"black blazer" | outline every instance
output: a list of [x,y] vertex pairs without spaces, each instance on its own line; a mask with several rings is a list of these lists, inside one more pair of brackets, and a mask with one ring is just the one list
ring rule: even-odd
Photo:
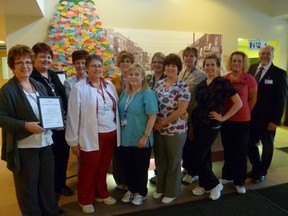
[[[53,70],[48,70],[48,73],[51,78],[51,82],[54,84],[56,95],[60,96],[62,101],[63,108],[66,114],[67,110],[67,99],[64,86],[60,80],[56,72],[52,71]],[[49,95],[50,96],[54,96],[51,88],[48,84],[44,79],[39,71],[38,71],[34,68],[32,73],[31,76],[33,78],[37,81],[43,84],[47,91]]]
[[[258,84],[257,102],[252,112],[251,119],[252,124],[258,126],[267,127],[268,123],[271,122],[275,124],[280,125],[282,116],[284,111],[287,98],[288,85],[287,82],[287,74],[284,70],[277,67],[272,63],[270,67],[264,76]],[[254,76],[256,71],[259,64],[255,64],[250,66],[248,73]]]
[[[25,138],[33,134],[25,129],[25,122],[34,121],[39,121],[34,112],[17,78],[14,75],[0,90],[0,127],[2,127],[2,140],[1,159],[6,161],[8,169],[17,174],[20,170],[20,160],[17,145],[17,141]],[[40,96],[48,96],[46,89],[43,85],[30,78],[30,81],[35,89],[39,92]]]

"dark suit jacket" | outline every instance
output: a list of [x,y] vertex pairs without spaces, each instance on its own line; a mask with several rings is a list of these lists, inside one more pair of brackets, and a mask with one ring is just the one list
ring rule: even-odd
[[[272,64],[264,76],[258,84],[257,102],[252,112],[251,120],[252,124],[258,126],[263,127],[267,127],[268,123],[272,122],[280,126],[282,116],[284,111],[287,98],[288,85],[287,82],[287,74],[284,70],[279,68]],[[254,76],[256,71],[259,64],[255,64],[250,66],[248,73]]]

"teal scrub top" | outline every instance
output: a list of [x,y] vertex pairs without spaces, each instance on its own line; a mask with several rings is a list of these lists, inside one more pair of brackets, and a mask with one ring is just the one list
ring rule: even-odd
[[[148,115],[153,114],[157,114],[158,110],[158,99],[156,93],[149,88],[145,90],[137,92],[127,107],[126,118],[124,116],[125,110],[125,106],[128,96],[124,90],[121,95],[119,100],[118,107],[121,122],[126,119],[127,123],[126,125],[121,125],[121,145],[126,147],[130,146],[135,147],[137,146],[138,142],[142,137],[145,131],[146,125],[148,121]],[[147,148],[152,146],[154,142],[153,131],[152,130],[145,146]]]

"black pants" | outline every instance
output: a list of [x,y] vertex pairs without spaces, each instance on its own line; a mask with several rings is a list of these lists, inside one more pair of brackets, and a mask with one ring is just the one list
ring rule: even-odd
[[205,126],[196,126],[195,124],[194,131],[195,143],[193,153],[193,166],[195,163],[195,167],[196,171],[199,175],[199,185],[207,190],[210,190],[215,187],[219,184],[219,181],[213,172],[212,168],[211,159],[211,147],[217,137],[218,133],[219,133],[219,129],[212,129],[211,127]]
[[243,186],[245,182],[247,169],[247,151],[249,139],[250,129],[250,122],[237,122],[227,121],[222,123],[221,132],[222,144],[224,148],[224,165],[222,171],[222,179],[233,180],[235,185],[239,186]]
[[54,188],[54,166],[53,153],[50,145],[46,147],[36,148],[19,149],[19,153],[21,168],[20,172],[17,174],[13,174],[17,198],[19,206],[23,216],[48,216],[57,215],[59,210],[57,204],[55,197]]
[[66,174],[69,157],[69,152],[70,148],[65,139],[65,130],[58,131],[54,130],[53,129],[53,133],[52,137],[54,144],[52,145],[54,157],[55,165],[55,192],[59,194],[66,184]]
[[121,146],[115,148],[114,154],[112,162],[113,162],[113,177],[117,185],[127,185],[127,183],[125,178],[124,169],[124,160],[123,147]]
[[[248,156],[250,161],[252,165],[252,174],[256,179],[260,176],[266,175],[271,163],[273,155],[274,149],[274,140],[276,132],[277,131],[268,131],[266,127],[259,127],[252,125],[251,126],[250,137],[249,141],[248,150]],[[258,145],[260,144],[260,140],[263,146],[262,151],[262,156],[260,156]]]
[[124,171],[127,183],[128,188],[131,193],[138,193],[143,196],[145,197],[147,195],[148,191],[147,187],[148,175],[148,171],[150,163],[151,149],[152,148],[147,148],[127,147],[123,147],[124,163]]
[[188,174],[192,176],[198,175],[195,169],[195,164],[194,166],[192,158],[193,156],[193,151],[195,147],[194,148],[195,143],[194,140],[192,141],[187,137],[184,146],[183,150],[182,161],[182,166],[186,171],[187,169]]

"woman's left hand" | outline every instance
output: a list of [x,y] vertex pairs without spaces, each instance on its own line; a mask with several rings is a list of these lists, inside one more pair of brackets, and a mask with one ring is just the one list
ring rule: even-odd
[[140,148],[144,148],[148,138],[148,136],[142,136],[142,137],[139,141],[137,147]]
[[220,122],[226,121],[225,120],[222,115],[217,113],[218,112],[213,111],[209,113],[210,120],[211,119],[217,120]]
[[189,117],[189,116],[188,112],[185,112],[180,118],[183,120],[187,121]]

